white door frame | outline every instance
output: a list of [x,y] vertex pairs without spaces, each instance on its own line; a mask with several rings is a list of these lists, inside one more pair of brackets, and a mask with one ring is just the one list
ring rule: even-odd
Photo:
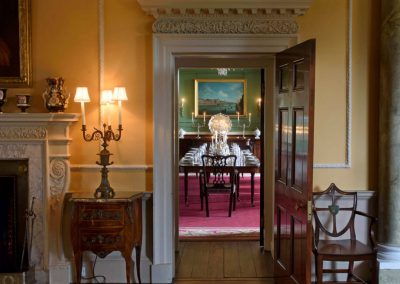
[[[178,168],[178,128],[177,91],[175,84],[176,68],[175,61],[176,57],[186,54],[258,54],[262,55],[277,53],[295,44],[297,39],[295,35],[267,35],[218,34],[208,35],[161,34],[153,34],[153,118],[154,122],[153,201],[153,264],[151,270],[152,282],[161,283],[171,283],[174,275],[175,267],[175,234],[178,225],[175,220],[175,189],[178,185],[176,169]],[[265,117],[265,123],[263,131],[264,139],[265,170],[264,174],[265,180],[264,186],[265,198],[264,202],[266,210],[265,215],[266,219],[265,230],[271,234],[265,234],[265,241],[266,249],[272,249],[273,217],[273,146],[272,142],[274,118],[273,90],[274,78],[274,59],[270,59],[260,63],[259,67],[265,69],[268,78],[266,88],[266,96],[264,101]]]

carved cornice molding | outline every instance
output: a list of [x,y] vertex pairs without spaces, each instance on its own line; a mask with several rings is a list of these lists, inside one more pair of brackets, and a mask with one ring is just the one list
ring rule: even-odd
[[201,1],[195,0],[138,0],[138,2],[142,8],[146,13],[150,14],[156,18],[163,15],[182,15],[215,14],[269,14],[273,13],[299,15],[304,14],[311,4],[313,0],[245,0],[205,0]]
[[153,32],[156,33],[181,34],[273,34],[277,35],[282,34],[296,34],[298,29],[297,23],[292,15],[267,14],[265,15],[225,15],[206,14],[202,15],[194,15],[189,17],[184,15],[168,15],[160,16],[153,25]]
[[22,140],[43,139],[47,138],[47,132],[46,128],[42,127],[0,127],[0,139],[5,139],[10,140],[15,139]]

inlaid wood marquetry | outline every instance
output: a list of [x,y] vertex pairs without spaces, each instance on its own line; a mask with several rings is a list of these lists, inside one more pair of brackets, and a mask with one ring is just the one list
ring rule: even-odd
[[93,193],[74,193],[69,201],[73,206],[73,215],[71,225],[71,237],[76,269],[76,282],[80,284],[81,278],[82,257],[83,251],[91,251],[102,259],[113,251],[120,251],[125,260],[126,266],[126,273],[127,283],[131,283],[132,279],[131,272],[132,260],[131,255],[134,247],[136,254],[136,266],[139,283],[141,283],[140,276],[140,257],[142,237],[142,192],[116,192],[115,197],[108,199],[102,199],[94,198]]

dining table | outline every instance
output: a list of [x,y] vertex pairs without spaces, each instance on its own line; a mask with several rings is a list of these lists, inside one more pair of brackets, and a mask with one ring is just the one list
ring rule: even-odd
[[[245,173],[250,174],[251,178],[251,206],[255,207],[254,202],[254,180],[255,174],[260,172],[260,163],[246,163],[242,161],[235,166],[238,173],[237,196],[237,200],[240,201],[240,176]],[[188,206],[188,201],[189,173],[195,173],[197,176],[201,172],[203,167],[201,162],[197,162],[189,163],[185,162],[183,158],[179,161],[179,172],[184,173],[184,191],[185,205]]]

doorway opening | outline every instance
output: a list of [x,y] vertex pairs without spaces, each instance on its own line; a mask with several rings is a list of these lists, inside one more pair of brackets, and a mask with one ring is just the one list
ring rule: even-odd
[[[264,141],[262,133],[264,122],[264,110],[263,103],[265,95],[265,72],[263,68],[214,65],[211,67],[184,67],[178,68],[177,80],[178,124],[178,144],[179,159],[177,203],[178,224],[179,228],[178,235],[180,240],[259,240],[263,246],[264,221]],[[224,151],[223,155],[234,154],[236,158],[236,169],[239,173],[235,194],[235,209],[228,218],[229,194],[215,194],[209,197],[209,217],[206,217],[206,207],[201,197],[201,178],[202,164],[201,155]],[[216,117],[222,117],[229,125],[228,133],[224,136],[224,140],[217,143],[212,134],[209,123]],[[230,60],[231,65],[236,60]]]

